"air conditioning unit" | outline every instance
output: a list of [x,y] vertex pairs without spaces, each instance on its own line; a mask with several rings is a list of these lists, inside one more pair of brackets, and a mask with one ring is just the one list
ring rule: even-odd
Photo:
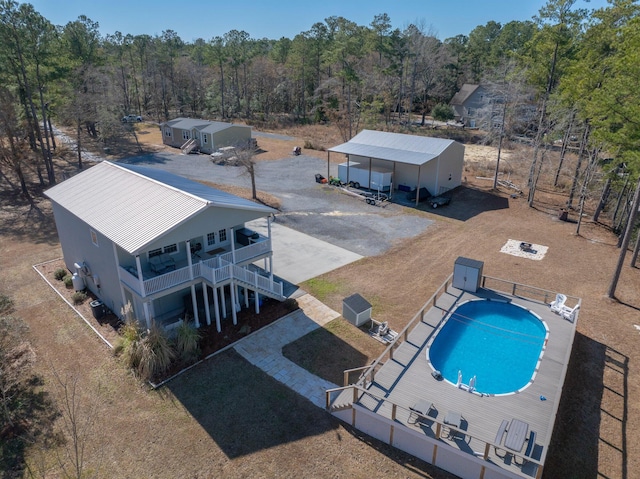
[[76,262],[78,263],[74,263],[74,266],[79,275],[87,276],[91,276],[91,272],[88,266],[83,262]]

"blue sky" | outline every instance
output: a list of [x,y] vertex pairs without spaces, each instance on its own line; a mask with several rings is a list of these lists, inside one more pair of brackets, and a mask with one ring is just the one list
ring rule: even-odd
[[[393,28],[403,28],[412,23],[421,25],[441,40],[460,34],[468,34],[473,28],[493,20],[503,24],[513,20],[530,20],[547,0],[385,0],[280,0],[271,2],[255,0],[198,1],[154,0],[34,0],[30,2],[37,11],[56,25],[63,25],[83,14],[100,24],[100,31],[104,35],[118,31],[122,33],[160,35],[163,30],[173,29],[186,43],[201,38],[208,40],[216,36],[221,36],[233,29],[247,31],[252,38],[277,39],[283,37],[291,38],[330,16],[342,16],[360,25],[369,25],[376,14],[387,13],[391,20]],[[606,0],[576,0],[576,7],[600,8],[606,5]]]

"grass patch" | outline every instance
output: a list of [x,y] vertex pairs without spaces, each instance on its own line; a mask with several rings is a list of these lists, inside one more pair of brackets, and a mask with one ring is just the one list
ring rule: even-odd
[[322,302],[326,301],[329,297],[338,293],[344,286],[340,283],[336,282],[332,282],[322,278],[313,278],[303,283],[303,288]]
[[340,386],[343,385],[343,370],[364,366],[380,355],[384,349],[383,345],[372,339],[365,330],[356,327],[342,318],[337,318],[329,323],[323,328],[317,329],[284,347],[282,352],[285,357],[311,373]]

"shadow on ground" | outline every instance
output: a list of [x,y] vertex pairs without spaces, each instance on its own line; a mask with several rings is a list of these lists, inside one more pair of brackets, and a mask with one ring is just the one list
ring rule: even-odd
[[[628,408],[628,366],[629,358],[618,351],[578,333],[575,340],[564,389],[558,412],[556,424],[545,467],[544,477],[578,477],[585,478],[612,477],[627,478],[627,452],[626,435]],[[601,448],[614,448],[619,458],[619,462],[614,464],[599,464],[599,452]],[[613,399],[606,402],[607,396]],[[608,470],[601,470],[605,466]]]
[[235,458],[312,436],[321,435],[338,428],[337,420],[307,400],[246,361],[233,350],[227,350],[170,382],[160,393],[171,397],[168,392],[185,407],[229,458]]
[[[466,221],[484,212],[509,208],[509,199],[492,193],[480,190],[463,185],[455,189],[450,194],[451,204],[433,209],[429,201],[420,203],[417,209],[441,216],[461,221]],[[406,199],[406,193],[397,192],[392,201],[405,206],[416,208],[415,203]]]

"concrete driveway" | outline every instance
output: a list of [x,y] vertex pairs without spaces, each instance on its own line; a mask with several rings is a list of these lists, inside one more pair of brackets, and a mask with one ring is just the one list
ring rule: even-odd
[[[293,284],[297,284],[337,268],[358,260],[363,256],[279,224],[275,222],[271,225],[273,256],[273,271],[275,275]],[[264,235],[268,235],[266,223],[263,219],[247,223],[247,227]]]

